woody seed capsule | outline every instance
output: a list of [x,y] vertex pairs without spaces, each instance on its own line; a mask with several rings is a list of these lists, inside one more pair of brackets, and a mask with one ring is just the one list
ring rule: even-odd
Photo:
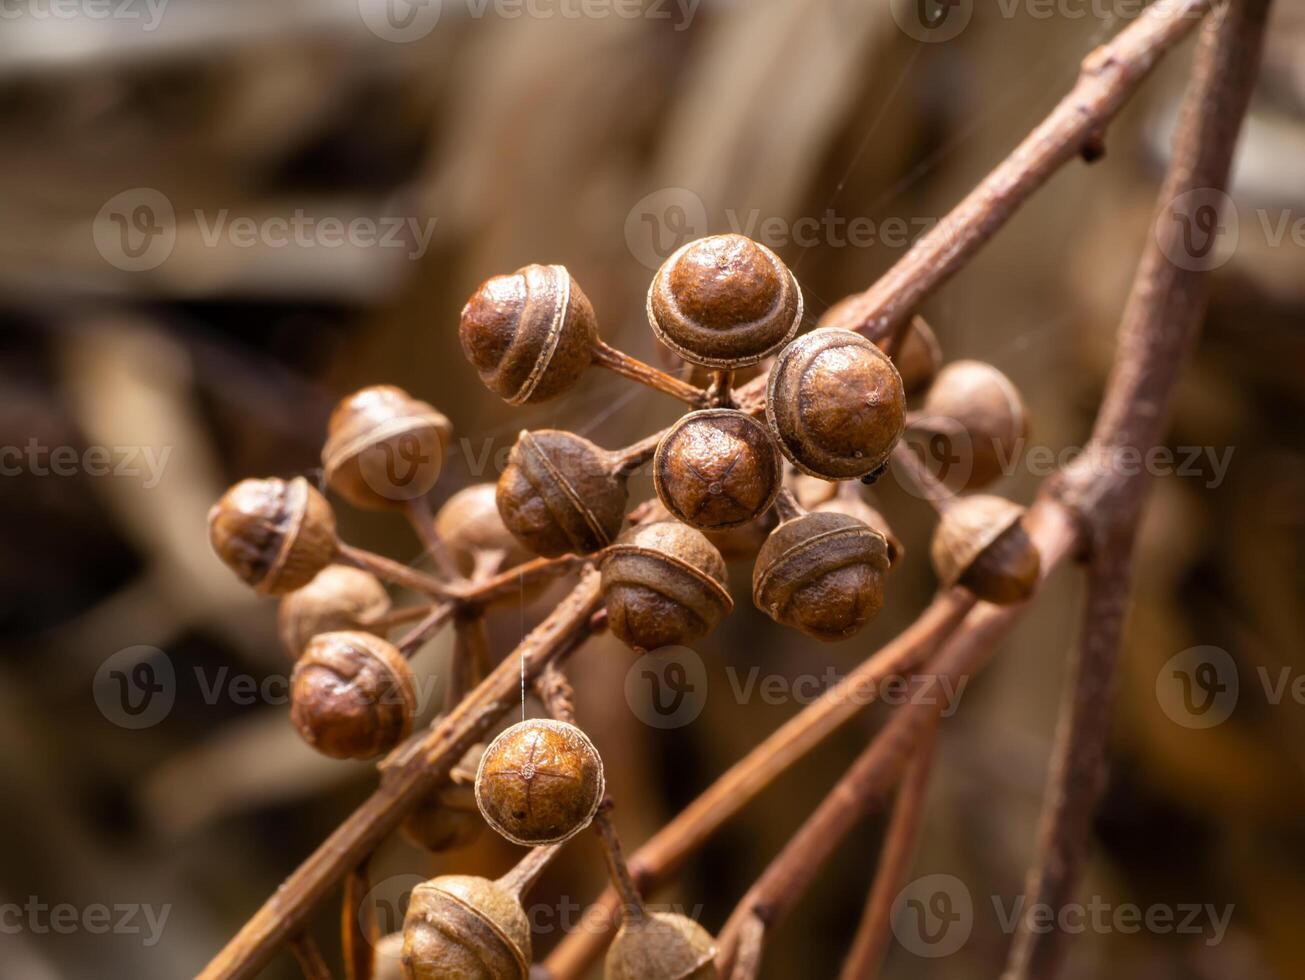
[[208,513],[210,543],[219,557],[246,583],[262,594],[283,595],[307,585],[331,560],[336,550],[336,525],[329,503],[301,476],[288,481],[275,478],[244,480],[229,489]]

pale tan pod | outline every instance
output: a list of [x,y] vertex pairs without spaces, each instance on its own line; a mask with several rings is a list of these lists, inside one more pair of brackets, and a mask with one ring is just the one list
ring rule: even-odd
[[278,634],[283,646],[291,657],[298,658],[311,638],[322,633],[344,630],[359,630],[384,635],[383,631],[369,627],[369,622],[386,614],[391,608],[390,596],[380,581],[371,572],[343,565],[332,564],[323,569],[310,583],[284,596],[278,607]]
[[705,928],[686,916],[662,913],[633,918],[624,924],[613,940],[605,959],[604,980],[712,980],[719,977],[715,965],[717,950],[716,941]]
[[501,883],[484,878],[450,874],[426,881],[413,889],[405,921],[402,964],[406,980],[527,980],[533,955],[529,921],[518,897]]

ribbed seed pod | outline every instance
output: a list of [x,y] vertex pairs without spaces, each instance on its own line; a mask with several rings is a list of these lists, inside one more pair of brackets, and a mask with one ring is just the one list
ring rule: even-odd
[[871,527],[885,537],[890,567],[896,566],[905,554],[905,548],[883,516],[878,510],[862,499],[839,496],[821,503],[811,509],[818,512],[840,513],[853,518]]
[[785,264],[769,248],[737,233],[703,238],[686,244],[670,256],[655,275],[648,294],[647,307],[649,322],[659,340],[689,363],[716,368],[741,368],[756,363],[781,348],[795,334],[802,316],[802,296],[796,280]]
[[822,329],[798,338],[781,352],[769,374],[767,393],[766,419],[785,456],[801,471],[824,479],[841,480],[862,478],[881,469],[903,431],[905,415],[905,394],[900,376],[890,360],[875,345],[858,334],[839,329]]
[[210,543],[219,557],[246,583],[262,594],[283,595],[307,585],[331,560],[336,550],[336,524],[330,505],[302,476],[286,481],[277,478],[244,480],[229,489],[208,513]]
[[913,317],[900,349],[893,360],[902,378],[905,391],[909,395],[923,390],[932,383],[942,366],[942,349],[933,330],[923,318],[917,315]]
[[459,336],[465,353],[488,388],[511,404],[538,403],[556,396],[574,386],[589,365],[598,334],[596,318],[589,300],[565,268],[559,265],[529,265],[510,275],[497,276],[484,282],[468,301],[461,314]]
[[568,432],[556,430],[522,431],[510,454],[496,491],[497,508],[506,528],[529,550],[544,557],[557,557],[568,553],[589,554],[614,541],[623,523],[628,494],[624,475],[615,469],[608,454],[588,440]]
[[278,634],[284,647],[291,657],[298,658],[306,645],[313,637],[323,633],[346,630],[359,630],[383,635],[383,631],[371,629],[368,623],[385,615],[391,608],[390,596],[380,581],[369,572],[348,566],[332,564],[323,569],[311,582],[282,598],[278,610]]
[[691,412],[678,420],[658,444],[653,463],[654,487],[664,506],[679,520],[701,530],[722,530],[748,523],[770,508],[782,484],[781,458],[765,427],[745,413],[731,409],[715,408]]
[[528,980],[532,953],[530,924],[518,896],[501,883],[474,876],[450,875],[429,880],[413,888],[405,920],[402,959],[406,980]]
[[291,720],[302,738],[320,752],[334,758],[369,759],[391,750],[409,734],[417,699],[411,669],[397,648],[385,640],[366,632],[344,631],[318,635],[308,643],[291,676]]
[[563,842],[589,825],[603,796],[605,786],[602,760],[586,734],[576,726],[551,719],[533,719],[511,726],[491,741],[480,760],[475,782],[476,801],[484,818],[500,835],[515,843],[530,846]]
[[492,483],[481,483],[464,488],[456,493],[441,507],[436,516],[435,527],[463,575],[471,575],[477,558],[487,552],[500,552],[503,556],[502,567],[511,567],[529,559],[530,554],[505,526],[496,503],[497,486]]
[[984,362],[965,360],[951,363],[944,367],[928,391],[920,413],[922,419],[914,428],[939,434],[952,442],[946,452],[951,460],[950,473],[967,474],[960,489],[978,489],[993,483],[1015,459],[1028,432],[1028,417],[1016,386],[1001,371]]
[[708,931],[692,919],[681,915],[658,913],[631,918],[620,929],[609,948],[605,960],[604,980],[715,980],[719,975],[715,966],[717,951],[715,940]]
[[781,523],[770,536],[758,555],[753,577],[753,596],[756,606],[780,624],[791,626],[814,638],[830,641],[851,637],[877,615],[883,603],[883,577],[890,564],[885,536],[855,518],[840,513],[807,513]]
[[962,585],[983,600],[997,604],[1011,604],[1028,598],[1035,589],[1040,571],[1040,554],[1023,527],[1024,508],[1003,498],[991,495],[974,495],[955,499],[944,511],[935,531],[931,547],[932,564],[943,586]]
[[321,456],[327,483],[353,505],[363,509],[378,510],[398,508],[429,491],[437,481],[452,428],[447,418],[427,403],[414,398],[402,389],[391,385],[377,385],[361,389],[339,402],[329,419],[328,434]]
[[601,582],[611,631],[620,639],[635,649],[651,650],[670,645],[684,644],[709,633],[734,606],[726,586],[726,568],[719,552],[702,533],[675,521],[663,521],[629,528],[603,556]]
[[449,782],[426,795],[409,813],[400,828],[406,838],[417,846],[434,853],[442,852],[466,846],[479,836],[485,825],[476,803],[474,789],[475,775],[486,746],[482,744],[475,744],[451,771]]

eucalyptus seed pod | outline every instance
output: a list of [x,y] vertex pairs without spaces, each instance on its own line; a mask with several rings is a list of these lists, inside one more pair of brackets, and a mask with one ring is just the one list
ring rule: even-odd
[[653,462],[654,487],[659,498],[670,513],[684,523],[701,530],[721,530],[746,524],[770,508],[782,485],[781,459],[765,427],[743,412],[723,407],[690,412],[676,422],[658,444]]
[[287,653],[297,659],[309,641],[318,634],[346,630],[364,631],[384,635],[382,630],[372,629],[369,624],[389,611],[391,607],[390,597],[380,580],[367,571],[343,565],[332,564],[323,569],[311,582],[281,598],[278,611],[278,634]]
[[951,458],[959,457],[950,472],[966,474],[963,486],[953,489],[977,489],[987,486],[1003,475],[1004,470],[1016,457],[1028,433],[1027,414],[1018,390],[1004,374],[990,364],[972,360],[955,361],[943,368],[928,391],[920,413],[921,420],[912,427],[951,439],[953,444],[946,454]]
[[401,831],[408,840],[417,846],[433,853],[448,851],[467,846],[479,836],[485,825],[476,803],[474,789],[475,775],[486,745],[478,743],[472,746],[450,773],[449,782],[426,795],[409,813],[401,826]]
[[491,483],[481,483],[464,488],[452,496],[439,510],[435,519],[435,529],[453,557],[461,574],[469,577],[474,570],[477,558],[489,552],[497,552],[503,555],[501,567],[512,567],[529,559],[530,554],[508,530],[498,510],[496,500],[497,485]]
[[291,678],[291,720],[303,739],[323,754],[335,758],[368,759],[390,751],[409,734],[417,705],[413,676],[408,663],[396,647],[375,635],[352,630],[317,635],[310,641],[296,665]]
[[694,920],[682,915],[659,913],[630,918],[624,923],[611,943],[605,959],[604,980],[716,980],[719,975],[715,965],[717,946],[711,934]]
[[803,303],[800,289],[791,271],[769,248],[737,233],[706,237],[684,245],[669,257],[655,275],[648,294],[647,311],[650,324],[658,339],[684,360],[702,366],[727,369],[741,368],[756,363],[780,349],[795,333],[801,321]]
[[303,476],[287,481],[275,478],[243,480],[230,488],[208,513],[210,543],[217,555],[246,583],[262,594],[283,595],[307,585],[330,562],[336,551],[336,526],[333,512],[325,499]]
[[726,571],[723,557],[701,532],[675,521],[661,521],[629,528],[605,553],[601,568],[601,582],[610,628],[615,635],[634,649],[653,650],[670,645],[683,645],[710,632],[734,606],[726,586]]
[[840,484],[803,473],[791,468],[786,475],[786,484],[792,492],[800,507],[807,510],[813,510],[822,504],[834,499],[839,495]]
[[447,418],[429,404],[392,385],[368,386],[339,401],[328,422],[328,434],[321,456],[327,483],[354,506],[370,510],[396,509],[425,494],[435,485],[443,464],[444,452],[453,430]]
[[1019,602],[1029,597],[1035,589],[1040,574],[1040,554],[1023,527],[1024,508],[1001,497],[990,495],[974,495],[953,499],[943,511],[931,544],[932,565],[943,586],[961,585],[983,600],[1001,605]]
[[602,760],[588,736],[575,725],[551,719],[535,719],[515,724],[498,735],[482,754],[475,781],[475,798],[485,820],[505,839],[526,846],[556,843],[570,838],[589,826],[603,797],[605,786]]
[[905,395],[900,375],[886,355],[861,335],[838,329],[821,329],[798,338],[780,353],[768,377],[766,418],[783,454],[802,472],[825,479],[840,480],[862,478],[882,469],[904,428]]
[[702,532],[727,563],[754,560],[766,538],[778,523],[778,517],[775,509],[771,508],[752,521],[739,526],[722,530],[710,530]]
[[904,546],[892,530],[887,521],[878,510],[862,499],[855,497],[838,496],[814,506],[812,511],[844,514],[866,524],[884,536],[887,546],[887,552],[890,568],[896,566],[905,554]]
[[589,365],[598,339],[596,316],[588,299],[563,265],[529,265],[510,275],[496,276],[484,282],[468,301],[461,314],[459,336],[465,353],[488,388],[511,404],[538,403],[556,396],[574,386]]
[[770,536],[758,556],[753,575],[753,599],[758,608],[779,623],[793,627],[819,640],[834,641],[851,637],[876,616],[883,604],[884,574],[889,567],[888,548],[884,535],[858,520],[843,513],[806,513],[782,522]]
[[500,881],[464,875],[446,875],[421,883],[413,889],[405,918],[402,960],[406,980],[528,980],[533,955],[529,922],[518,895]]
[[589,554],[611,543],[621,530],[628,496],[625,476],[612,455],[578,435],[558,430],[540,430],[533,432],[523,431],[512,449],[496,490],[497,508],[505,526],[526,548],[543,557],[558,557],[566,553]]
[[377,940],[374,949],[374,972],[372,980],[403,980],[402,961],[403,934],[401,931],[386,935]]

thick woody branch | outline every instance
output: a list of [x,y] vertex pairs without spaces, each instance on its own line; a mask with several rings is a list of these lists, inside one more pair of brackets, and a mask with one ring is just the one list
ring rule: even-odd
[[598,572],[588,568],[575,588],[553,611],[497,668],[450,713],[439,720],[416,747],[406,746],[404,762],[391,768],[379,787],[291,876],[201,973],[200,980],[229,980],[256,976],[280,946],[301,929],[314,907],[392,831],[426,790],[448,774],[454,765],[507,711],[519,704],[522,672],[529,683],[551,660],[565,655],[588,636],[590,620],[601,599]]
[[[1039,834],[1038,858],[1026,881],[1027,906],[1058,909],[1071,900],[1086,859],[1092,816],[1105,783],[1107,742],[1113,686],[1126,610],[1136,525],[1149,484],[1145,475],[1116,465],[1119,452],[1147,450],[1162,438],[1177,375],[1199,326],[1205,305],[1206,277],[1202,269],[1175,265],[1167,256],[1182,255],[1175,204],[1196,191],[1226,187],[1237,136],[1253,88],[1269,0],[1236,0],[1205,27],[1157,210],[1157,233],[1144,251],[1122,322],[1116,359],[1092,441],[1091,466],[1075,465],[1066,473],[1062,496],[1082,513],[1093,539],[1081,648],[1064,696]],[[1009,980],[1054,978],[1063,960],[1066,937],[1058,930],[1036,930],[1023,918],[1004,975]]]

